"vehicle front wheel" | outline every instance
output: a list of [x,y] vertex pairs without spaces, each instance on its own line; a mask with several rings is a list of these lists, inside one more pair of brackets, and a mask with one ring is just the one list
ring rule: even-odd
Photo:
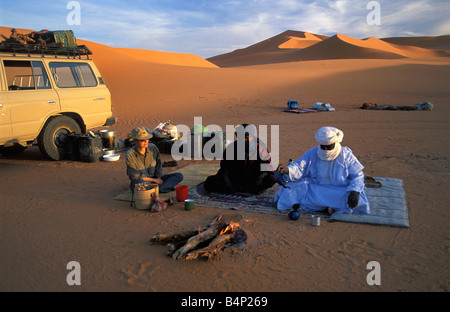
[[42,130],[38,138],[38,147],[42,154],[52,160],[60,160],[64,159],[66,155],[65,144],[66,136],[73,133],[81,134],[81,129],[77,122],[73,119],[67,116],[58,116],[54,117],[48,121]]

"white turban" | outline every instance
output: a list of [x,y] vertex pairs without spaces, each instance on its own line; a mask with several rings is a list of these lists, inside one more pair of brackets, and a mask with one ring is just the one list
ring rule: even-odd
[[315,137],[317,141],[320,145],[330,145],[334,143],[338,143],[342,142],[344,135],[342,131],[336,128],[332,127],[322,127],[316,132]]
[[341,147],[340,142],[342,142],[344,135],[342,131],[336,128],[332,127],[323,127],[316,132],[315,137],[317,141],[320,145],[327,145],[336,144],[332,150],[323,150],[320,146],[317,150],[317,154],[319,158],[325,161],[331,161],[337,158],[341,151]]

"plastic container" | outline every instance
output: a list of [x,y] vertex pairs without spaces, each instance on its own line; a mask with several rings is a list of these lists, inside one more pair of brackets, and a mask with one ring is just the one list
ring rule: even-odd
[[68,135],[67,134],[65,143],[66,155],[67,158],[74,161],[78,161],[80,160],[79,141],[81,134],[72,133]]
[[103,148],[102,139],[98,136],[93,136],[90,134],[82,135],[79,139],[79,144],[80,160],[84,162],[96,162],[102,159],[103,155]]
[[188,199],[188,186],[184,185],[179,185],[175,187],[176,194],[176,198],[178,202],[186,202],[184,201]]
[[110,154],[108,155],[103,155],[103,160],[109,162],[111,162],[116,161],[120,159],[120,155],[118,154]]

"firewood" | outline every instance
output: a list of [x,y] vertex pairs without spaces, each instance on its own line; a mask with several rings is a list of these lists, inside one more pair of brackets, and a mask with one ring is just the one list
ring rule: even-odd
[[151,238],[149,242],[151,244],[161,244],[174,243],[188,240],[191,237],[197,234],[198,234],[198,230],[186,230],[188,231],[176,232],[162,233],[158,233]]
[[212,226],[199,234],[192,237],[186,242],[186,244],[174,252],[172,256],[173,259],[178,260],[184,259],[187,253],[197,247],[201,243],[209,240],[213,238],[219,234],[219,233],[227,224],[223,221],[219,221],[219,222],[212,224]]
[[223,218],[222,214],[218,214],[210,223],[210,224],[205,227],[197,229],[188,230],[179,232],[158,233],[151,238],[149,242],[151,244],[158,244],[177,243],[188,240],[190,238],[204,231],[210,227],[216,224]]
[[210,259],[216,255],[221,250],[223,246],[232,240],[234,236],[234,232],[230,234],[224,234],[216,236],[207,247],[200,249],[195,250],[190,252],[186,255],[184,259],[187,260],[191,260],[199,258],[203,258]]
[[236,243],[236,239],[244,234],[244,239],[246,239],[245,232],[239,229],[239,224],[232,222],[228,224],[222,220],[222,214],[218,214],[208,225],[201,228],[183,231],[164,233],[158,233],[150,239],[150,244],[167,244],[167,255],[176,260],[211,259],[222,250],[226,244],[231,242]]
[[176,248],[174,244],[172,243],[170,243],[166,246],[168,247],[167,254],[170,258],[176,250]]

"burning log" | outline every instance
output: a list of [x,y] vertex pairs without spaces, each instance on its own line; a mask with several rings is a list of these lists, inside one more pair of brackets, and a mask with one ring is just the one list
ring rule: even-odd
[[189,238],[185,245],[184,245],[173,253],[172,256],[173,259],[178,260],[185,259],[186,254],[190,251],[194,249],[203,242],[207,241],[216,237],[219,233],[226,225],[225,221],[221,221],[204,231],[196,235]]
[[[239,224],[232,222],[228,224],[222,220],[222,215],[219,213],[209,225],[201,229],[180,232],[162,233],[158,233],[150,239],[150,243],[159,243],[161,244],[168,243],[168,250],[167,255],[177,260],[210,259],[219,253],[227,244],[232,243],[235,238]],[[240,229],[240,233],[243,233],[246,240],[245,232]]]
[[210,259],[214,256],[221,250],[224,245],[228,243],[234,238],[234,234],[232,233],[230,234],[222,234],[215,237],[207,247],[190,252],[186,255],[184,259],[187,260],[191,260],[199,258],[203,258]]

